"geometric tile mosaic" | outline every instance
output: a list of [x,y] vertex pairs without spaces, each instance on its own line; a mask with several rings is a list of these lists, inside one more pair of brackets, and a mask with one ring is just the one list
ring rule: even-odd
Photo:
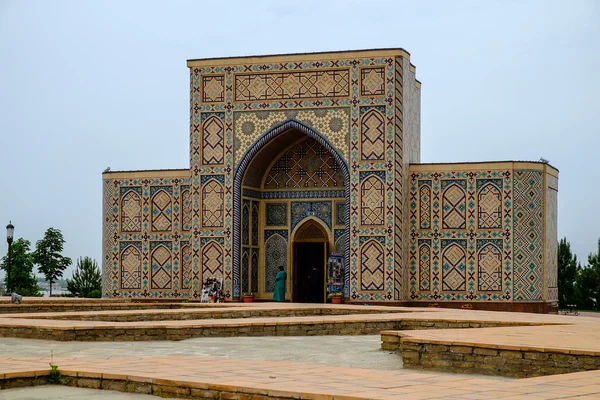
[[250,206],[251,202],[248,200],[243,200],[242,213],[242,221],[241,225],[242,232],[241,230],[242,245],[250,245]]
[[162,187],[151,186],[152,204],[152,231],[158,232],[171,231],[172,205],[172,187],[168,186]]
[[222,102],[224,99],[224,75],[218,75],[216,76],[204,76],[202,82],[203,102],[211,103],[212,102]]
[[419,181],[419,197],[420,201],[419,205],[420,227],[422,229],[430,229],[431,225],[431,181],[427,180]]
[[275,276],[279,266],[283,266],[285,271],[287,268],[287,240],[279,234],[274,234],[267,239],[265,243],[265,292],[273,292],[275,281]]
[[502,291],[502,240],[495,239],[489,240],[484,239],[477,241],[478,264],[478,291]]
[[419,240],[419,290],[426,291],[430,289],[431,269],[431,248],[430,241],[425,239]]
[[258,262],[259,258],[259,249],[254,248],[256,249],[252,249],[251,268],[251,291],[256,294],[259,290],[259,266]]
[[273,165],[267,175],[264,185],[264,189],[297,188],[320,188],[343,187],[344,178],[341,170],[331,153],[325,149],[322,145],[312,138],[309,138],[297,144],[281,156]]
[[384,160],[385,156],[385,145],[384,141],[385,135],[385,121],[384,119],[385,107],[361,107],[361,159],[371,161],[380,160]]
[[186,242],[181,242],[182,246],[181,251],[181,287],[182,290],[187,290],[191,288],[193,276],[193,272],[191,254],[191,246]]
[[293,230],[300,221],[311,215],[323,221],[328,228],[331,228],[332,224],[332,201],[315,201],[295,202],[295,201],[291,203],[291,222],[290,229]]
[[337,202],[335,203],[336,215],[336,225],[343,226],[345,225],[346,219],[346,214],[345,216],[346,210],[345,203],[343,202]]
[[189,186],[181,186],[181,217],[182,221],[181,222],[181,230],[186,231],[191,230],[192,222],[191,193]]
[[361,71],[361,96],[376,96],[385,94],[385,68],[363,68]]
[[478,204],[478,228],[488,229],[501,228],[502,218],[502,198],[501,196],[502,180],[477,180],[478,196],[477,200]]
[[250,257],[249,252],[250,254],[250,249],[244,248],[242,252],[242,256],[241,261],[242,259],[241,272],[241,292],[245,293],[249,292],[249,275]]
[[271,111],[237,112],[234,116],[234,141],[235,155],[234,162],[236,166],[246,152],[258,138],[276,126],[288,120],[293,119],[311,128],[325,136],[329,142],[345,160],[348,156],[348,137],[350,129],[350,110],[346,107],[333,108],[309,109]]
[[[540,170],[494,169],[492,163],[456,171],[452,164],[411,170],[420,157],[420,92],[408,56],[392,50],[390,55],[339,53],[339,57],[290,56],[290,61],[241,58],[226,65],[201,64],[191,68],[190,163],[189,171],[157,172],[103,175],[103,296],[148,298],[199,297],[201,282],[209,276],[222,277],[226,298],[238,297],[241,289],[257,292],[271,287],[277,265],[287,266],[289,235],[309,215],[324,222],[332,251],[345,252],[344,293],[357,302],[404,300],[435,301],[536,301],[554,297],[556,276],[549,244],[556,215],[550,194],[545,202],[545,176]],[[244,171],[263,136],[284,134],[289,126],[311,138],[288,150],[271,170],[269,192],[253,184],[240,189],[236,172],[239,165]],[[248,202],[242,216],[242,194]],[[298,235],[316,235],[303,229]]]
[[141,285],[141,278],[142,256],[137,246],[133,244],[125,248],[121,256],[121,282],[120,287],[123,289],[140,289]]
[[556,239],[558,234],[557,229],[557,191],[558,183],[556,178],[547,179],[548,184],[546,191],[546,227],[547,231],[546,240],[546,267],[547,275],[546,284],[548,288],[548,301],[558,301],[558,293],[557,288],[558,284],[557,253],[558,244]]
[[374,175],[371,175],[362,182],[361,187],[361,225],[382,225],[384,221],[384,202],[385,194],[383,181]]
[[140,194],[141,188],[137,187],[135,188],[128,188],[125,195],[122,197],[120,209],[121,211],[121,232],[140,232],[142,225],[142,207]]
[[252,238],[251,245],[258,246],[259,244],[258,238],[259,236],[259,203],[256,201],[252,201],[252,215],[251,220],[252,220],[251,224]]
[[514,273],[514,300],[542,300],[544,282],[543,271],[543,228],[544,224],[543,215],[543,198],[544,190],[542,173],[538,171],[525,171],[515,171],[513,191],[514,205],[514,227],[513,258],[517,261]]
[[383,290],[384,281],[383,277],[384,255],[384,251],[381,244],[382,238],[374,238],[364,242],[361,247],[361,290]]
[[216,114],[207,118],[202,125],[203,136],[202,137],[202,163],[205,165],[216,165],[223,164],[224,158],[224,130],[225,128],[222,119],[224,117],[223,113],[214,113]]
[[443,251],[442,254],[442,290],[447,291],[462,291],[466,290],[466,240],[447,240],[442,242]]
[[202,190],[202,227],[223,227],[224,207],[224,190],[222,185],[217,180],[211,179],[203,185]]
[[222,277],[224,270],[223,250],[222,245],[218,242],[223,242],[220,240],[210,240],[202,246],[202,274],[203,280],[210,277]]
[[300,72],[282,73],[235,75],[235,101],[273,100],[330,97],[343,97],[349,95],[349,70],[334,70],[322,72]]
[[452,181],[442,181],[443,199],[443,227],[446,229],[464,229],[466,226],[466,195],[465,190],[466,182],[463,180],[454,180]]
[[[532,171],[510,170],[448,170],[413,173],[410,181],[409,200],[410,219],[409,262],[409,283],[410,299],[416,300],[469,301],[526,301],[543,299],[543,202],[543,172],[539,170]],[[430,228],[423,231],[422,188],[426,185],[432,187],[425,194],[430,200]],[[429,262],[423,259],[423,245],[431,243]],[[431,268],[429,287],[423,285],[427,268]],[[444,222],[445,217],[452,222]]]
[[266,226],[283,226],[287,224],[287,203],[266,203]]
[[171,250],[166,246],[170,246],[170,242],[157,242],[152,244],[154,248],[151,253],[151,289],[170,289],[172,281],[172,273]]

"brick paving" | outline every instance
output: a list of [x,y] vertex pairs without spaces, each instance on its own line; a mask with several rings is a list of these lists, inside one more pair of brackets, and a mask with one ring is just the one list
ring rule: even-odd
[[[54,362],[65,377],[73,376],[99,378],[109,381],[124,381],[144,383],[161,383],[186,388],[199,388],[237,394],[252,393],[279,398],[348,400],[353,399],[474,399],[519,398],[540,399],[563,398],[575,399],[600,398],[600,370],[561,375],[524,379],[499,380],[490,378],[458,376],[422,372],[390,371],[278,362],[230,360],[193,357],[166,357],[128,357],[82,359],[54,358]],[[38,358],[16,357],[12,358],[0,358],[1,378],[32,376],[49,372],[49,357]]]
[[[197,357],[165,356],[164,357],[58,358],[54,360],[65,376],[80,379],[99,379],[103,381],[134,382],[145,387],[181,387],[190,396],[200,390],[246,398],[291,398],[348,400],[353,399],[494,399],[498,398],[547,399],[559,398],[578,399],[600,399],[600,370],[522,379],[500,379],[451,375],[417,371],[391,371],[282,362],[231,360]],[[201,324],[239,326],[244,324],[267,325],[312,324],[331,321],[352,322],[387,319],[421,321],[426,324],[432,321],[471,323],[492,322],[510,324],[544,324],[536,326],[513,326],[471,329],[439,329],[400,331],[401,336],[415,342],[446,343],[467,346],[473,345],[499,349],[525,349],[600,356],[600,319],[591,317],[491,312],[464,310],[407,308],[405,313],[391,313],[269,318],[265,317],[213,320],[116,322],[30,319],[4,315],[0,316],[0,324],[15,324],[21,326],[46,326],[56,329],[75,327],[82,329],[95,326],[122,328],[126,326],[193,326]],[[5,380],[12,377],[42,375],[49,371],[47,357],[0,357],[0,377]],[[238,305],[255,311],[291,307],[314,307],[314,305],[289,305],[256,303],[251,305]],[[159,312],[155,310],[143,310],[142,312]]]

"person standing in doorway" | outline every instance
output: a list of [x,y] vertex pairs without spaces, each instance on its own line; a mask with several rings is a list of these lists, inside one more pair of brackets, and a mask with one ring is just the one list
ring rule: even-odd
[[285,301],[285,292],[287,276],[283,266],[278,267],[279,270],[276,275],[275,279],[275,283],[273,296],[273,300],[283,302]]

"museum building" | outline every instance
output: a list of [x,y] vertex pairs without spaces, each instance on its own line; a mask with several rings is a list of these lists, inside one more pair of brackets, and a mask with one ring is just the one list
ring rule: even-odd
[[420,84],[408,52],[398,48],[354,51],[188,60],[190,79],[190,169],[172,170],[103,172],[103,296],[142,299],[200,299],[206,281],[219,281],[225,301],[236,301],[251,291],[257,300],[271,300],[277,268],[282,265],[287,273],[286,300],[301,302],[324,302],[334,293],[343,292],[344,302],[414,305],[547,312],[557,305],[557,210],[558,170],[544,162],[420,163]]

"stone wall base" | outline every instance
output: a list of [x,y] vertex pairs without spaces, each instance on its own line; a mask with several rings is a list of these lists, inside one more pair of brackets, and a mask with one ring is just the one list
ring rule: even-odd
[[404,339],[395,332],[382,332],[382,349],[400,352],[405,368],[439,371],[457,373],[467,373],[521,378],[568,373],[600,369],[600,356],[592,354],[576,354],[530,348],[526,349],[492,348],[474,345],[466,345],[420,342],[415,339]]
[[354,302],[346,299],[345,304],[364,305],[392,306],[413,307],[466,309],[492,311],[524,312],[529,313],[541,313],[545,314],[552,313],[556,314],[558,311],[558,303],[540,302],[471,302],[457,301],[453,302],[449,301],[405,301],[383,302]]
[[[164,379],[155,379],[140,377],[119,376],[112,374],[106,377],[102,374],[67,372],[60,377],[60,385],[75,387],[94,389],[113,390],[123,392],[145,394],[169,398],[214,399],[261,400],[285,400],[298,399],[298,393],[279,390],[256,389],[224,385],[215,385],[193,382],[177,382]],[[44,385],[48,384],[48,373],[25,372],[13,377],[6,378],[0,378],[0,390]]]
[[103,327],[99,326],[86,328],[52,328],[15,326],[11,327],[0,326],[0,337],[12,337],[64,341],[138,341],[161,340],[182,340],[191,338],[206,337],[274,336],[309,336],[332,335],[371,335],[378,334],[383,330],[389,330],[400,329],[398,321],[372,321],[364,320],[357,322],[340,321],[332,322],[313,322],[289,324],[289,323],[263,325],[259,324],[224,325],[158,327],[147,326],[141,327]]

